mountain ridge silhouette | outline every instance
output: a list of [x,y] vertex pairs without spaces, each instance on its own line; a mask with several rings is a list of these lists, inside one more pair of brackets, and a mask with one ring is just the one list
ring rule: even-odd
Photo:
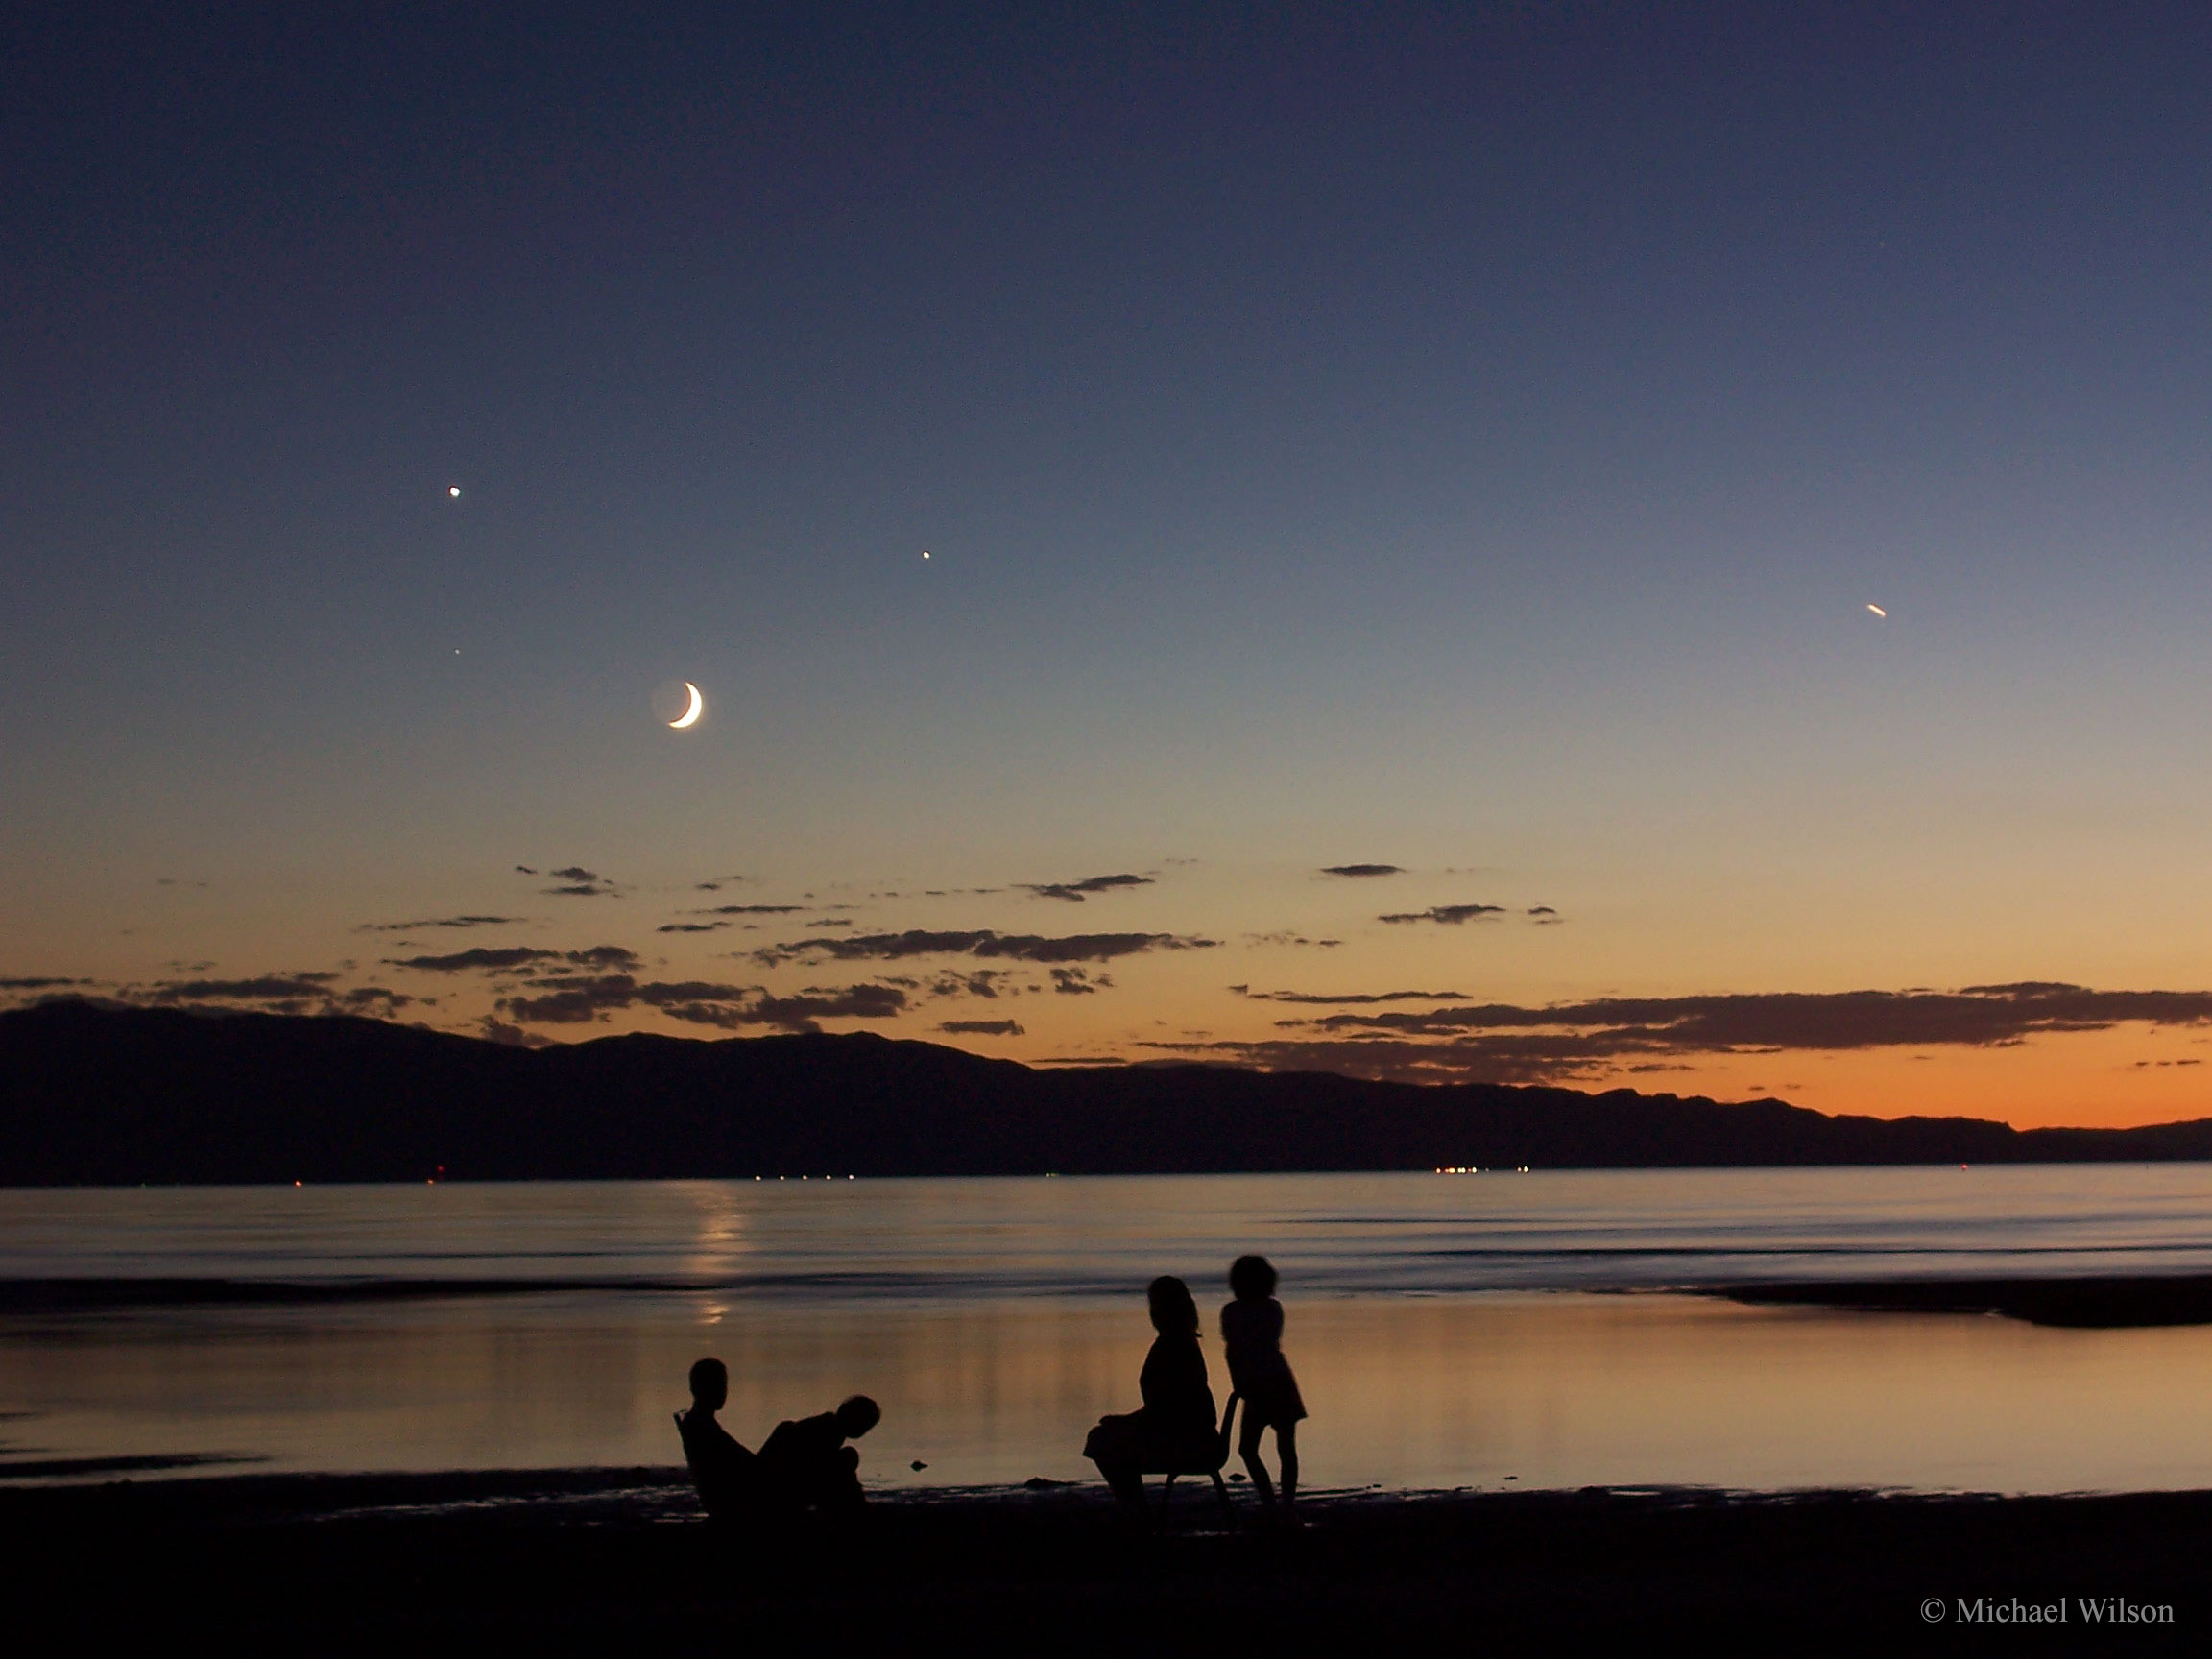
[[938,1045],[861,1033],[701,1039],[632,1033],[532,1049],[363,1018],[128,1008],[62,998],[0,1014],[0,1186],[380,1181],[1317,1171],[1499,1167],[1653,1167],[2212,1160],[2212,1118],[2122,1129],[2031,1129],[1978,1118],[1833,1117],[1772,1098],[1743,1102],[1535,1086],[1376,1082],[1319,1072],[1268,1073],[1214,1064],[1144,1064],[1039,1070]]

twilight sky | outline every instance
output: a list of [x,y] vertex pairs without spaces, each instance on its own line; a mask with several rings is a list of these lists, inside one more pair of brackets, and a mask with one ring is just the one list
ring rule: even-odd
[[[361,1011],[521,1040],[865,1028],[1028,1060],[1185,1057],[1790,1098],[1820,1109],[2117,1123],[2210,1115],[2212,709],[2212,18],[2200,6],[1685,7],[12,8],[0,52],[0,994]],[[688,679],[709,701],[690,733],[657,724],[655,692]]]

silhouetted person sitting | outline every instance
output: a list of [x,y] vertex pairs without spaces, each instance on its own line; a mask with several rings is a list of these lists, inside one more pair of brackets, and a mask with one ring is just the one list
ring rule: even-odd
[[1142,1475],[1216,1469],[1220,1461],[1219,1434],[1205,1361],[1199,1347],[1199,1314],[1190,1291],[1181,1279],[1165,1275],[1152,1281],[1147,1290],[1150,1318],[1157,1334],[1139,1378],[1143,1406],[1135,1413],[1103,1417],[1091,1432],[1084,1449],[1121,1502],[1136,1513],[1143,1513]]
[[864,1495],[857,1475],[858,1452],[845,1442],[862,1437],[880,1421],[880,1409],[873,1399],[858,1394],[844,1401],[833,1412],[779,1423],[762,1447],[756,1462],[764,1496],[771,1504],[789,1509],[818,1508],[831,1513],[859,1506]]
[[704,1508],[711,1519],[726,1521],[744,1515],[757,1505],[758,1495],[758,1458],[719,1426],[715,1415],[727,1403],[728,1374],[722,1360],[709,1357],[696,1361],[687,1375],[694,1405],[675,1417],[688,1466]]

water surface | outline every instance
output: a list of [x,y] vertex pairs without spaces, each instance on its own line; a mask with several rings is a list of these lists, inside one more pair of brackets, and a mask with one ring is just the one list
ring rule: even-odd
[[864,1445],[871,1479],[929,1484],[1090,1478],[1079,1445],[1097,1414],[1131,1407],[1146,1339],[1141,1286],[1154,1272],[1183,1272],[1211,1314],[1230,1257],[1259,1248],[1283,1270],[1289,1353],[1313,1413],[1303,1441],[1309,1484],[1414,1486],[1687,1483],[1766,1488],[1832,1483],[2029,1491],[2212,1485],[2212,1329],[2050,1332],[1998,1319],[1747,1308],[1656,1290],[1749,1280],[2212,1271],[2212,1166],[2154,1166],[610,1184],[0,1191],[0,1277],[210,1280],[333,1288],[439,1280],[500,1283],[521,1293],[358,1301],[136,1305],[0,1315],[0,1469],[59,1458],[217,1455],[259,1460],[204,1467],[357,1470],[669,1462],[685,1367],[710,1351],[733,1367],[732,1427],[743,1439],[860,1388],[883,1402],[886,1422]]

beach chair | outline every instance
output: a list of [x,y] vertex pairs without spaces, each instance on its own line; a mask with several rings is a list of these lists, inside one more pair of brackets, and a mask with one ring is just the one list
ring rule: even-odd
[[1141,1473],[1165,1475],[1166,1479],[1162,1492],[1162,1505],[1164,1511],[1177,1479],[1183,1476],[1210,1476],[1225,1518],[1234,1523],[1235,1512],[1222,1473],[1232,1448],[1232,1427],[1240,1396],[1231,1392],[1225,1405],[1217,1436],[1206,1462],[1187,1461],[1176,1467],[1147,1467]]
[[717,1441],[706,1441],[697,1435],[685,1411],[673,1414],[689,1473],[703,1508],[713,1521],[727,1522],[747,1516],[757,1506],[757,1476],[754,1468],[757,1455],[722,1434]]

